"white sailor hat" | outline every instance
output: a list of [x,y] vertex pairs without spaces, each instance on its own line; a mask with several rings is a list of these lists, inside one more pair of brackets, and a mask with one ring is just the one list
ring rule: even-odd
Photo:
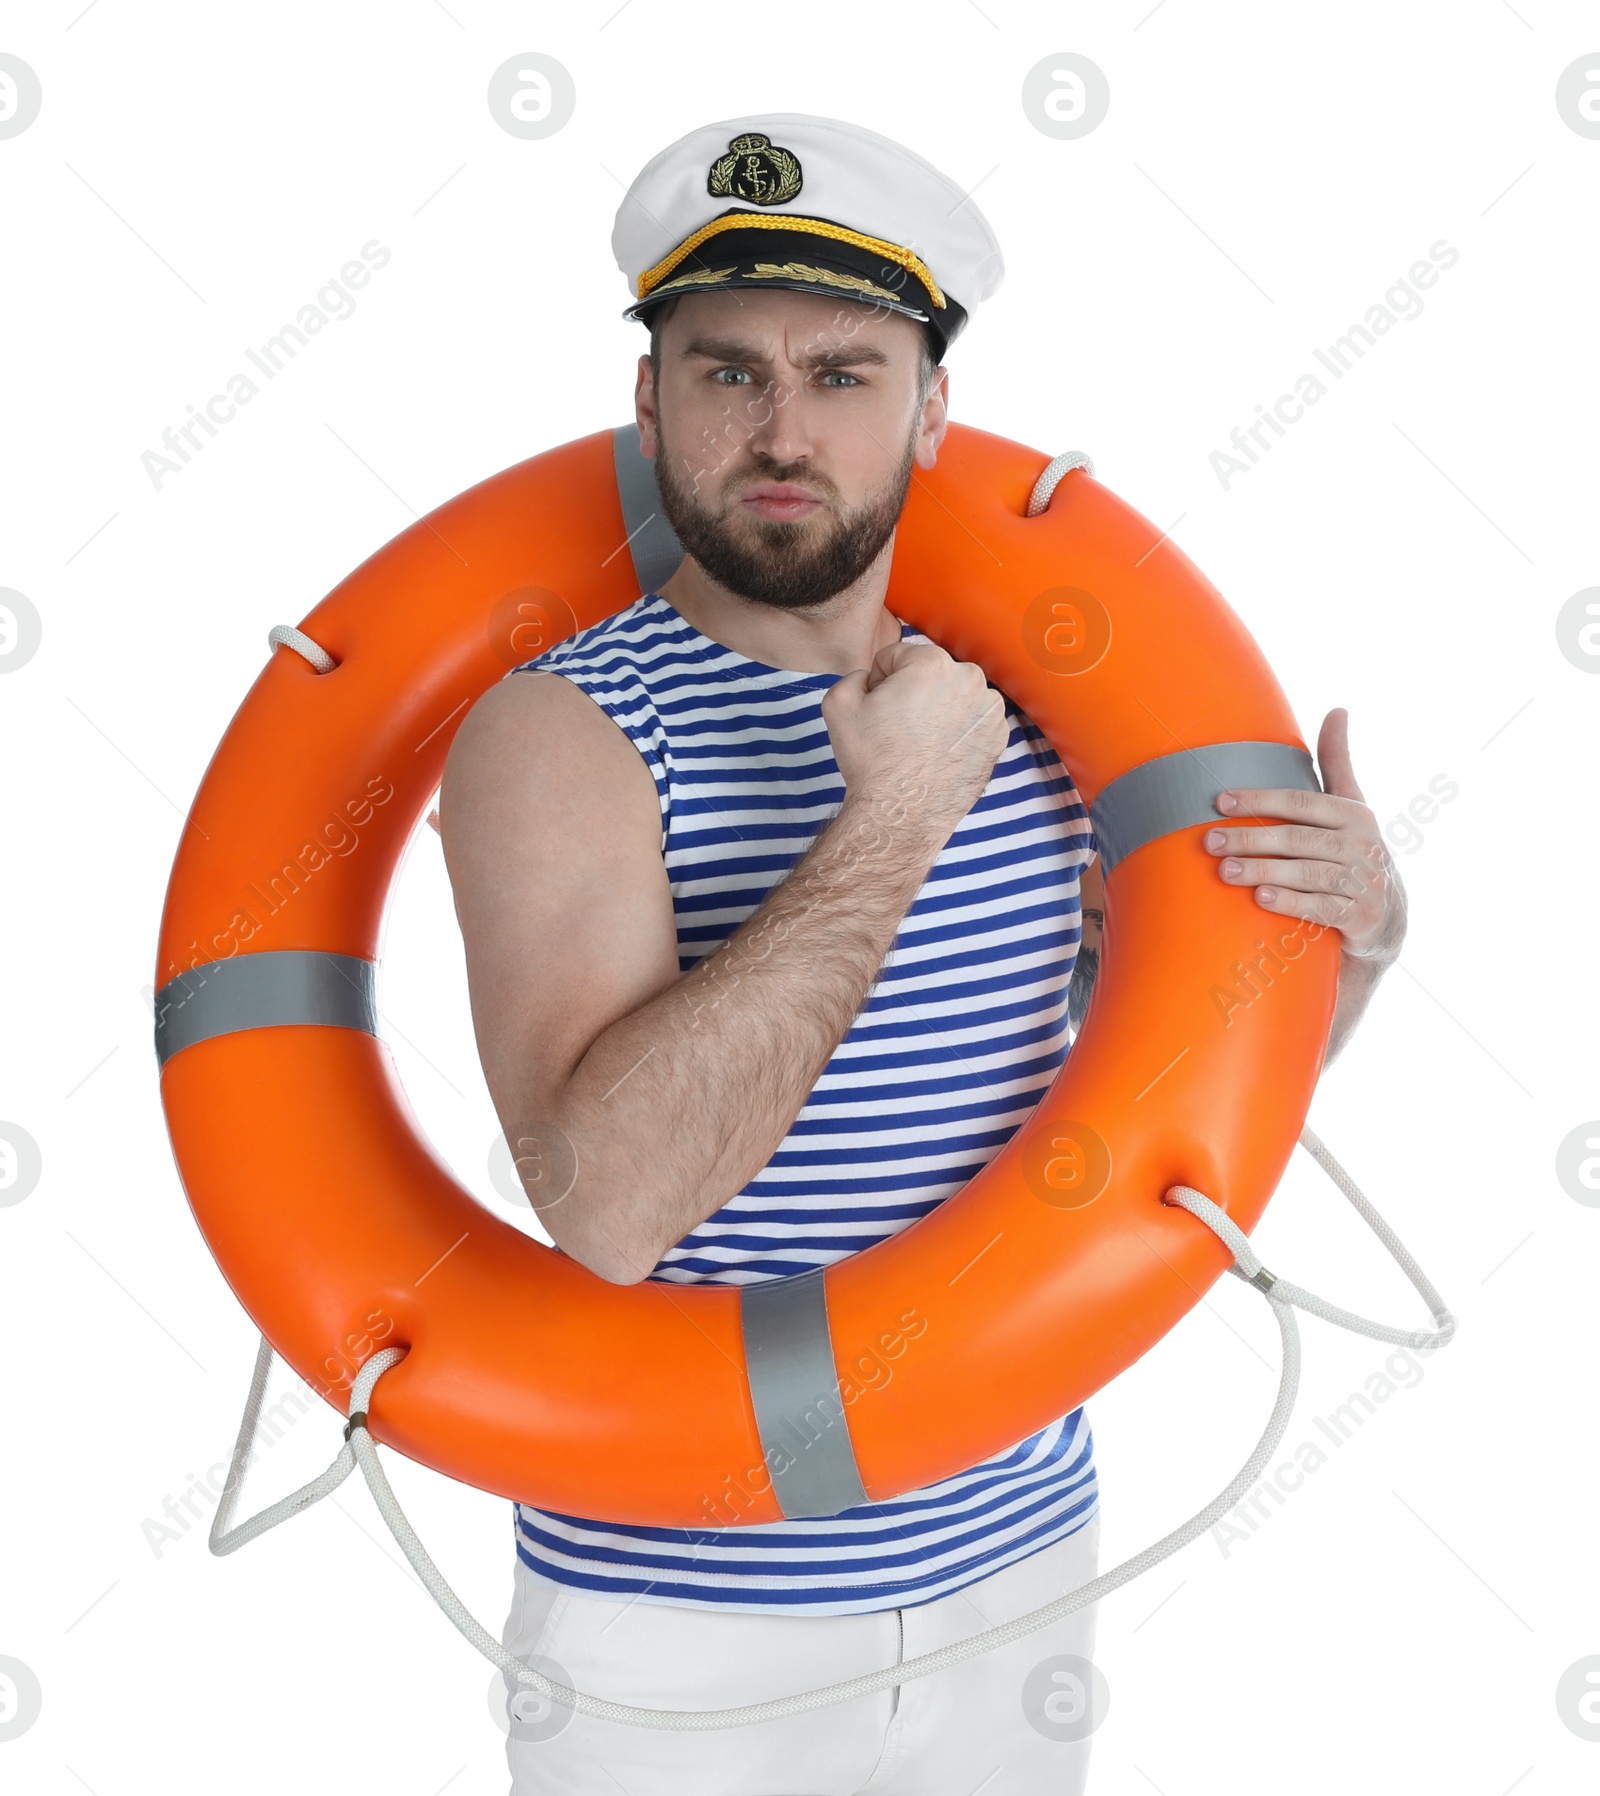
[[654,306],[676,295],[729,288],[790,288],[886,307],[927,324],[938,359],[964,326],[971,309],[998,289],[1005,272],[999,245],[984,216],[958,185],[910,149],[850,122],[804,114],[774,113],[708,123],[670,144],[639,171],[617,211],[611,245],[636,301],[622,315],[643,320]]

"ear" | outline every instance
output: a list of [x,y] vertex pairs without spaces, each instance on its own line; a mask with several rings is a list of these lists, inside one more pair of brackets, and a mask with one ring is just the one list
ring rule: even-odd
[[916,466],[931,470],[936,464],[937,452],[946,432],[948,421],[948,370],[941,365],[936,371],[923,406],[915,457]]
[[654,459],[658,452],[658,441],[656,433],[656,396],[652,371],[648,354],[642,354],[639,359],[635,393],[636,421],[639,432],[641,453],[648,459]]

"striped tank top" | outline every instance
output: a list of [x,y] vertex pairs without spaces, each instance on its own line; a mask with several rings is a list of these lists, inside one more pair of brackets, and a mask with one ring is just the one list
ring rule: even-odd
[[[961,1189],[1008,1141],[1053,1081],[1069,1049],[1067,993],[1080,939],[1079,871],[1097,852],[1090,820],[1066,769],[1037,726],[1007,701],[1010,736],[984,792],[947,841],[904,918],[873,988],[766,1168],[661,1258],[651,1280],[745,1284],[820,1268],[895,1235]],[[517,1557],[546,1578],[606,1598],[750,1612],[839,1615],[918,1605],[954,1592],[1085,1527],[1099,1507],[1092,1435],[1082,1406],[1014,1445],[941,1482],[831,1516],[697,1530],[624,1524],[514,1505]],[[846,796],[820,704],[838,674],[788,671],[749,659],[704,636],[659,594],[650,594],[516,669],[556,672],[579,686],[630,736],[656,781],[682,972],[723,943],[803,854]],[[930,640],[902,620],[903,641]]]

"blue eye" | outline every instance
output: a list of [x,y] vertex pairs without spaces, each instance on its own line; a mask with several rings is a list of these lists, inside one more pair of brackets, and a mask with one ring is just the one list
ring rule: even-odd
[[840,377],[849,381],[853,384],[860,384],[858,377],[843,370],[836,369],[825,371],[827,378]]
[[724,374],[732,374],[744,376],[748,376],[748,370],[730,367],[724,367],[713,371],[712,379],[720,384],[728,384],[719,382],[719,377]]

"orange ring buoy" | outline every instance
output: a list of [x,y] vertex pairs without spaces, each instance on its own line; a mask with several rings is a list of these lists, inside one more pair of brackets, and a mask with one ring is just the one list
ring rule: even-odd
[[374,1020],[372,988],[380,915],[402,851],[435,789],[459,718],[506,668],[634,602],[642,584],[623,545],[630,431],[596,433],[513,466],[452,499],[378,551],[336,587],[303,624],[337,665],[320,673],[297,653],[275,653],[240,708],[201,783],[172,873],[158,952],[157,1045],[173,1152],[196,1220],[237,1297],[285,1361],[341,1409],[358,1366],[380,1346],[409,1349],[373,1393],[372,1436],[482,1490],[561,1512],[659,1527],[769,1522],[881,1501],[958,1473],[1071,1411],[1156,1343],[1232,1263],[1225,1244],[1161,1197],[1175,1183],[1205,1191],[1247,1232],[1259,1218],[1296,1144],[1320,1069],[1337,989],[1335,932],[1265,917],[1251,890],[1224,885],[1198,839],[1228,785],[1317,787],[1315,772],[1272,671],[1236,615],[1173,544],[1081,469],[1065,476],[1041,516],[1025,516],[1045,456],[1020,444],[953,424],[933,470],[917,476],[897,533],[888,608],[996,682],[1045,731],[1091,810],[1108,879],[1103,966],[1081,1037],[1026,1124],[966,1188],[900,1234],[818,1272],[748,1286],[609,1283],[490,1214],[456,1183],[419,1134]]

